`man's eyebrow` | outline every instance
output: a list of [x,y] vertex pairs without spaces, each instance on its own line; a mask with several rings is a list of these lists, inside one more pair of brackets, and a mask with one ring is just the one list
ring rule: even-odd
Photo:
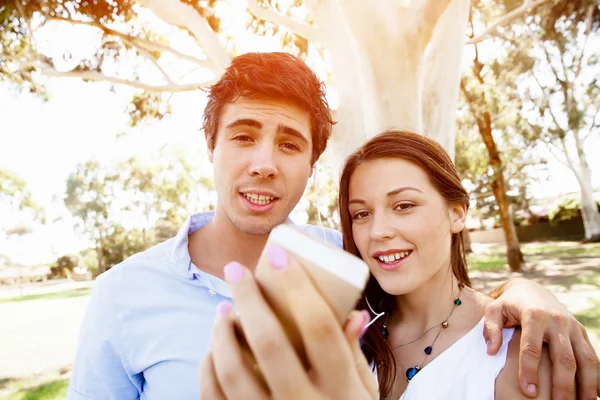
[[234,128],[240,126],[245,126],[260,129],[263,127],[262,123],[256,120],[248,118],[241,118],[243,119],[238,119],[232,122],[225,127],[229,129]]
[[302,141],[307,145],[309,145],[310,144],[308,139],[302,133],[295,129],[286,125],[280,124],[279,124],[277,128],[277,132],[280,133],[285,134],[296,137]]

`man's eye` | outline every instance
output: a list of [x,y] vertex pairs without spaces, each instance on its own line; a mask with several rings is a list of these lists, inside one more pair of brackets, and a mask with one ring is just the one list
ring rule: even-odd
[[234,141],[243,142],[249,142],[252,140],[250,136],[246,135],[238,135],[233,138]]
[[280,145],[284,147],[285,148],[290,150],[299,151],[300,149],[300,147],[296,144],[292,142],[285,142]]

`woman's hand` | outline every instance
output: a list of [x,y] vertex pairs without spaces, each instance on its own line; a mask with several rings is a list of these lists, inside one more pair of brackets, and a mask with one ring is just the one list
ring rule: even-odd
[[496,354],[502,343],[501,328],[521,325],[522,329],[519,362],[520,387],[524,394],[532,398],[537,395],[538,379],[538,369],[544,343],[548,343],[552,362],[552,399],[567,399],[571,398],[594,399],[600,395],[600,363],[585,329],[553,295],[536,283],[525,279],[515,279],[508,282],[499,292],[499,297],[486,308],[484,335],[488,343],[488,354]]
[[[281,248],[274,246],[268,249],[271,265],[274,269],[274,284],[288,297],[291,313],[298,328],[311,369],[307,372],[285,333],[280,322],[267,303],[249,270],[237,263],[230,263],[225,268],[225,278],[230,285],[233,299],[239,313],[239,322],[249,346],[256,360],[256,365],[249,365],[236,334],[236,318],[229,303],[219,305],[217,320],[214,327],[210,352],[203,361],[201,367],[201,397],[207,399],[237,399],[241,398],[264,399],[329,399],[333,398],[354,399],[376,399],[378,390],[374,376],[360,348],[358,337],[370,319],[367,312],[352,312],[342,329],[325,300],[321,297],[301,266]],[[256,375],[255,369],[259,369],[266,383],[266,387]]]

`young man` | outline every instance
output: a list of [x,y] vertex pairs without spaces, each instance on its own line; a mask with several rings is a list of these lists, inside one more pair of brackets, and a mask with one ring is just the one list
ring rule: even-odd
[[[233,260],[249,266],[255,266],[272,227],[285,222],[303,194],[314,164],[326,147],[333,123],[325,98],[324,85],[300,59],[284,53],[250,53],[235,58],[222,77],[210,90],[208,103],[204,113],[204,127],[218,198],[216,212],[192,214],[175,237],[144,252],[131,257],[98,278],[81,330],[79,346],[68,391],[67,399],[195,399],[199,398],[198,371],[200,361],[208,350],[216,307],[221,301],[232,296],[223,278],[223,266]],[[582,332],[576,330],[577,323],[554,298],[533,283],[512,284],[495,306],[497,326],[511,320],[507,314],[511,314],[533,333],[529,343],[535,351],[541,349],[543,338],[562,337],[551,344],[565,356],[567,366],[555,365],[555,376],[570,390],[575,373],[571,343],[583,342]],[[304,225],[304,230],[341,246],[341,237],[337,232]],[[534,355],[526,365],[527,383],[535,383],[537,366]],[[585,380],[588,387],[597,385],[595,372]],[[523,299],[533,291],[535,304],[525,304]],[[553,326],[545,326],[551,315],[559,321]],[[526,317],[534,311],[537,317],[531,323]]]

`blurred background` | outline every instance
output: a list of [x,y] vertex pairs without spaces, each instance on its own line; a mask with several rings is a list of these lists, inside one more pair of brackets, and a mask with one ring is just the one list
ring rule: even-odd
[[214,209],[216,198],[201,125],[206,89],[220,74],[234,56],[252,51],[285,51],[302,57],[327,85],[328,100],[337,123],[329,146],[291,219],[338,228],[337,181],[341,160],[368,137],[395,126],[435,137],[453,157],[471,196],[467,243],[471,276],[478,288],[488,291],[510,277],[521,275],[545,285],[587,328],[598,352],[600,346],[600,6],[598,0],[407,0],[401,1],[311,0],[0,0],[0,399],[64,399],[77,341],[78,331],[95,277],[132,255],[173,236],[189,213]]

